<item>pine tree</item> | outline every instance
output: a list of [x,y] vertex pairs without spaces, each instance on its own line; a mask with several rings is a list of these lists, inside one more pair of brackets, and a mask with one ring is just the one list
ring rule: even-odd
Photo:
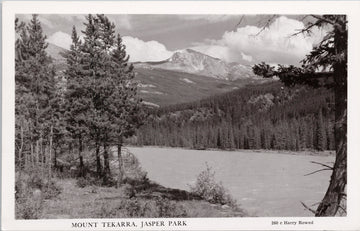
[[[54,112],[53,108],[55,89],[54,91],[55,81],[55,70],[51,64],[51,60],[46,51],[47,46],[46,37],[43,33],[41,25],[37,15],[33,15],[31,21],[26,25],[23,23],[18,24],[18,20],[15,21],[15,29],[18,34],[15,46],[16,51],[15,64],[15,81],[16,87],[15,98],[16,130],[16,141],[18,148],[18,154],[20,167],[23,158],[22,153],[25,149],[32,154],[30,158],[36,159],[37,164],[43,165],[44,160],[50,159],[46,156],[44,145],[48,145],[52,143],[52,135],[54,123]],[[33,158],[35,153],[36,158]]]
[[126,53],[125,47],[122,43],[121,37],[118,33],[116,40],[115,48],[111,54],[112,60],[112,65],[111,74],[113,87],[114,91],[112,95],[110,95],[109,100],[108,112],[110,116],[110,120],[112,123],[112,134],[117,142],[117,147],[119,167],[119,172],[117,186],[120,186],[123,180],[123,165],[121,153],[124,138],[134,135],[136,130],[142,123],[143,117],[144,115],[141,109],[141,99],[137,97],[137,86],[133,79],[135,76],[133,65],[128,63],[129,57]]
[[[121,152],[123,143],[123,139],[134,134],[136,129],[141,123],[140,105],[141,101],[136,94],[137,89],[133,80],[134,76],[133,66],[128,63],[129,58],[126,54],[125,47],[122,43],[121,35],[115,36],[115,25],[105,16],[100,14],[95,16],[91,15],[86,16],[85,29],[82,33],[84,34],[84,42],[80,42],[75,29],[73,31],[73,44],[70,51],[67,56],[69,67],[67,71],[67,75],[69,79],[69,88],[68,101],[73,103],[69,109],[69,118],[74,126],[71,129],[80,142],[85,135],[95,144],[95,150],[97,170],[98,174],[102,176],[106,184],[110,176],[109,147],[115,143],[118,148],[119,173],[118,184],[122,183],[123,175]],[[101,147],[103,147],[104,167],[101,166],[99,153]],[[83,145],[79,143],[79,149]]]
[[84,168],[85,168],[83,160],[83,147],[89,132],[88,122],[89,110],[91,106],[91,100],[88,95],[87,90],[89,82],[88,76],[84,72],[82,68],[82,57],[81,46],[82,44],[80,40],[75,27],[73,27],[72,34],[72,43],[69,52],[66,53],[67,67],[65,74],[67,82],[67,86],[65,95],[66,101],[65,117],[66,123],[66,128],[71,135],[72,139],[78,144],[79,168],[78,176],[85,176]]

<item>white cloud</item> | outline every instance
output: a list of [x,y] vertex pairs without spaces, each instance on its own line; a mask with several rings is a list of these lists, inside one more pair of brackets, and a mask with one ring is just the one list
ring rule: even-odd
[[47,40],[47,42],[51,43],[63,48],[68,49],[69,49],[72,42],[71,36],[68,34],[61,31],[58,31],[51,35]]
[[170,57],[173,53],[173,52],[167,50],[165,46],[162,44],[156,41],[148,41],[146,42],[137,38],[135,38],[128,36],[124,36],[123,38],[122,36],[123,42],[126,46],[126,51],[130,56],[130,61],[132,62],[143,61],[141,62],[148,61],[161,61],[166,59]]
[[256,62],[260,61],[289,64],[298,64],[312,49],[313,45],[319,43],[325,32],[318,29],[313,29],[313,35],[310,37],[300,34],[296,36],[291,36],[297,31],[304,28],[304,24],[302,22],[282,16],[278,18],[267,28],[258,34],[261,28],[254,26],[247,26],[239,28],[235,31],[225,32],[220,40],[208,42],[202,45],[198,45],[192,49],[194,49],[212,56],[223,59],[230,62],[243,60]]

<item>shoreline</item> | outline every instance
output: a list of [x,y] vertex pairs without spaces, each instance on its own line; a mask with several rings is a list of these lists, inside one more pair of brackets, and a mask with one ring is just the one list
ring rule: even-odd
[[252,153],[273,154],[291,155],[310,156],[335,156],[336,154],[335,150],[326,150],[322,151],[308,150],[297,151],[287,150],[278,150],[256,149],[234,149],[230,150],[222,149],[211,148],[205,149],[194,149],[186,147],[179,147],[161,146],[157,146],[151,145],[147,146],[145,145],[141,146],[133,145],[125,145],[124,148],[149,148],[170,149],[176,149],[194,151],[202,151],[233,152]]

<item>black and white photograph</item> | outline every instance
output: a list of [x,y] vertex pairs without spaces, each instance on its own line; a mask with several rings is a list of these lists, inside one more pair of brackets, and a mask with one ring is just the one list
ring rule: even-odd
[[[15,12],[12,19],[13,76],[3,76],[13,81],[12,132],[1,135],[12,140],[12,153],[1,163],[11,165],[11,193],[13,222],[44,222],[69,220],[67,230],[99,229],[140,230],[187,230],[192,228],[187,218],[205,218],[214,221],[219,218],[271,218],[266,225],[272,229],[310,229],[316,225],[317,217],[349,219],[360,215],[349,214],[348,156],[358,153],[348,153],[348,95],[349,19],[348,10],[341,13],[243,13],[240,8],[237,13],[156,13],[144,11],[140,13],[109,13],[92,9],[87,12],[75,13]],[[6,87],[3,82],[3,100]]]

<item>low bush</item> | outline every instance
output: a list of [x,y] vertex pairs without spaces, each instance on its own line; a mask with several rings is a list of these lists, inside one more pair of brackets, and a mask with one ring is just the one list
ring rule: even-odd
[[215,177],[215,171],[210,167],[206,163],[206,169],[199,174],[197,178],[196,182],[194,186],[190,186],[191,192],[199,196],[205,200],[211,203],[226,205],[228,205],[232,207],[236,207],[236,200],[232,198],[232,197],[227,191],[224,187],[221,182],[216,182]]
[[88,180],[86,178],[82,177],[80,178],[78,178],[76,182],[76,185],[81,188],[83,188],[89,185],[90,185]]
[[147,172],[143,170],[139,161],[134,154],[125,149],[124,148],[123,158],[123,162],[124,172],[127,179],[127,180],[132,181],[130,180],[141,182],[148,180],[147,177]]

